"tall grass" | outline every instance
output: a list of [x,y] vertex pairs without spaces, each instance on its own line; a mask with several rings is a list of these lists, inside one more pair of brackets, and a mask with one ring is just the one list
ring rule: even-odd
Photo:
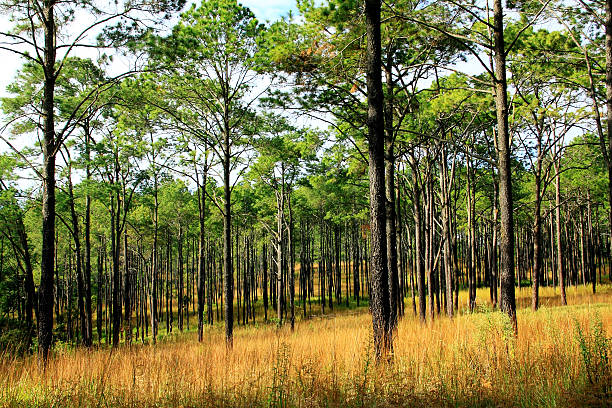
[[[202,343],[198,343],[194,333],[166,337],[155,346],[143,345],[124,346],[114,350],[63,349],[56,352],[45,371],[39,368],[35,357],[17,358],[5,354],[0,360],[0,406],[119,406],[132,407],[155,406],[336,406],[341,407],[388,406],[607,406],[611,404],[609,337],[612,331],[612,287],[604,286],[596,296],[581,288],[568,290],[569,307],[554,306],[554,290],[545,288],[541,291],[545,306],[536,313],[524,308],[518,312],[519,334],[515,337],[505,315],[486,307],[487,291],[478,291],[479,313],[463,313],[451,320],[443,316],[422,326],[412,314],[408,299],[406,306],[407,315],[399,323],[391,362],[375,366],[372,355],[371,318],[366,308],[329,318],[315,318],[298,322],[295,331],[270,325],[240,327],[235,330],[234,350],[227,352],[221,326],[209,327]],[[519,300],[530,295],[527,289],[518,293]]]

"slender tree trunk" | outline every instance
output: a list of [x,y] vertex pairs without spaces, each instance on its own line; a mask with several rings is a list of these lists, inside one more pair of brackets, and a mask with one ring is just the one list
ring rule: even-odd
[[205,275],[205,231],[204,227],[205,219],[204,215],[205,203],[205,195],[204,191],[206,184],[206,174],[202,186],[198,186],[199,204],[199,223],[198,246],[198,286],[197,290],[198,298],[198,340],[202,343],[203,337],[204,315],[205,293],[206,276]]
[[[124,309],[125,321],[125,340],[126,344],[131,345],[132,339],[132,326],[131,321],[132,303],[133,299],[131,298],[132,290],[132,286],[130,274],[130,268],[128,252],[128,235],[126,230],[123,235],[123,242],[124,264],[123,262],[124,270],[124,303],[125,311]],[[127,216],[127,208],[125,208],[124,216]],[[126,205],[125,200],[123,205]]]
[[87,326],[84,300],[85,294],[82,271],[81,264],[81,245],[78,218],[76,212],[74,200],[74,193],[71,172],[72,168],[70,164],[68,166],[68,182],[69,204],[70,208],[72,233],[75,246],[75,250],[76,260],[75,260],[77,284],[77,301],[82,341],[84,342],[87,338]]
[[388,279],[390,292],[389,294],[390,304],[390,327],[392,331],[397,328],[398,318],[398,303],[399,287],[397,245],[396,214],[395,201],[395,164],[394,141],[393,119],[394,99],[394,83],[392,77],[392,67],[391,60],[393,52],[390,50],[389,60],[386,69],[387,96],[385,102],[385,181],[386,209],[386,225],[387,253],[388,271],[389,275]]
[[[588,250],[587,265],[587,270],[592,280],[592,291],[594,295],[596,292],[596,279],[595,254],[595,250],[593,242],[593,226],[592,217],[591,198],[589,193],[587,196],[587,246]],[[601,273],[600,275],[600,283],[601,281]]]
[[[85,221],[84,225],[85,231],[85,264],[84,273],[85,295],[85,306],[87,318],[87,336],[84,340],[84,345],[88,347],[92,345],[93,338],[92,313],[92,307],[91,300],[92,296],[91,287],[91,197],[88,190],[86,197],[85,208]],[[87,163],[86,164],[86,180],[89,181],[91,177],[91,172],[89,163],[90,159],[90,138],[89,129],[88,126],[85,130],[85,151]]]
[[433,253],[434,247],[434,234],[433,199],[433,192],[431,169],[428,164],[426,179],[426,199],[425,222],[425,248],[425,260],[427,279],[427,295],[429,306],[429,317],[432,322],[435,315],[434,284],[434,257]]
[[[555,212],[556,234],[557,238],[556,243],[557,268],[561,293],[561,301],[562,305],[567,305],[565,286],[565,278],[563,257],[561,235],[561,216],[560,179],[560,167],[557,163],[555,166]],[[560,157],[556,160],[560,161]]]
[[277,267],[276,272],[277,294],[277,314],[278,324],[282,325],[282,304],[283,282],[282,276],[283,276],[284,242],[284,191],[276,191],[277,199],[277,225],[276,248],[276,263]]
[[103,240],[101,238],[100,247],[98,250],[97,265],[98,269],[97,282],[97,325],[98,345],[102,344],[101,343],[102,337],[102,321],[103,317],[102,300],[104,295],[104,291],[103,262],[104,258],[102,246]]
[[467,263],[468,293],[468,305],[470,312],[473,312],[475,307],[476,287],[475,276],[476,278],[476,232],[474,216],[475,206],[475,192],[472,184],[473,178],[473,172],[470,157],[466,157],[467,187],[466,197],[467,221],[468,246],[467,253],[468,258]]
[[28,343],[30,343],[34,334],[34,310],[36,302],[36,296],[33,275],[33,269],[27,233],[25,227],[23,220],[23,213],[20,212],[16,220],[16,227],[19,240],[22,250],[22,254],[24,265],[25,278],[24,283],[26,295],[25,308],[25,315],[26,325],[28,329]]
[[[198,281],[197,285],[198,307],[198,341],[202,342],[203,338],[204,316],[204,310],[206,290],[206,272],[205,265],[206,259],[205,248],[206,244],[205,239],[205,203],[208,165],[205,160],[202,184],[200,186],[197,169],[197,165],[195,168],[196,179],[198,186],[198,219],[199,223],[198,238],[198,255],[197,259],[198,265]],[[211,314],[210,305],[208,305],[208,314],[210,319]]]
[[[290,272],[289,280],[290,314],[290,318],[291,330],[294,331],[295,321],[295,311],[294,307],[295,287],[295,264],[293,244],[293,215],[291,203],[291,187],[289,187],[289,191],[287,194],[287,202],[289,214],[288,213],[287,244],[289,253],[290,261],[289,274]],[[347,289],[348,291],[348,284]],[[348,300],[348,293],[347,298]]]
[[263,276],[262,287],[263,293],[264,315],[264,322],[268,320],[267,314],[268,304],[268,277],[267,248],[264,242],[262,249],[262,272]]
[[230,136],[229,131],[226,127],[224,138],[224,152],[223,169],[224,191],[223,238],[223,282],[225,306],[224,311],[226,348],[233,349],[233,293],[234,287],[233,283],[232,250],[231,225],[231,198],[230,163],[231,158],[230,151]]
[[423,225],[421,210],[421,191],[418,180],[417,165],[415,164],[413,168],[413,182],[414,186],[413,197],[413,211],[415,226],[415,248],[414,252],[416,268],[417,289],[419,300],[419,317],[423,324],[426,320],[425,275],[425,270],[423,260]]
[[157,174],[154,177],[154,206],[153,221],[154,225],[151,264],[151,288],[152,292],[151,305],[151,327],[153,344],[156,344],[157,331],[158,327],[158,298],[157,300],[158,290],[158,210],[159,206],[158,197],[158,187]]
[[539,293],[540,279],[542,267],[542,248],[543,244],[542,239],[541,199],[541,169],[542,165],[541,154],[542,148],[540,138],[538,141],[538,155],[536,164],[534,189],[535,191],[534,225],[533,228],[533,269],[532,274],[533,278],[532,291],[532,308],[534,311],[538,309],[539,305]]
[[447,315],[452,318],[454,313],[452,295],[452,251],[450,225],[451,220],[450,213],[450,200],[448,186],[448,174],[446,148],[443,147],[441,156],[440,183],[442,207],[442,217],[444,240],[444,263]]
[[[111,236],[112,266],[112,306],[113,310],[112,315],[112,341],[113,347],[119,346],[121,323],[121,306],[120,293],[121,287],[119,261],[121,235],[119,229],[120,222],[119,218],[120,210],[120,202],[119,193],[111,198],[111,228],[110,232]],[[118,170],[116,170],[116,175],[115,180],[118,180]]]

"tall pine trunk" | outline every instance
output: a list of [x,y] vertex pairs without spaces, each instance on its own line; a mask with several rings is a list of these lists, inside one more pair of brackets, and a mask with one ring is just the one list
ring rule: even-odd
[[381,72],[381,24],[380,20],[381,0],[365,0],[365,11],[367,42],[367,58],[366,65],[368,109],[369,172],[371,239],[371,301],[370,305],[372,313],[374,341],[376,359],[380,360],[382,356],[387,354],[391,346],[391,339],[389,335],[390,319],[389,289],[387,256],[385,194],[385,150],[384,139],[383,94]]
[[230,163],[231,158],[230,149],[230,136],[229,131],[226,127],[224,134],[224,144],[223,148],[224,152],[223,169],[224,195],[223,234],[223,286],[225,306],[224,309],[225,331],[226,347],[230,350],[233,346],[233,279],[232,256],[231,221],[231,198]]
[[515,281],[514,272],[514,233],[510,143],[508,120],[508,106],[506,68],[506,55],[504,41],[503,9],[501,0],[494,0],[494,51],[495,73],[495,97],[497,124],[497,138],[499,183],[500,231],[500,269],[499,273],[500,283],[500,309],[510,317],[516,334],[518,330],[516,319]]
[[[85,346],[91,346],[93,333],[92,324],[92,307],[91,300],[92,296],[91,289],[91,209],[91,197],[88,190],[86,197],[85,208],[84,237],[85,241],[85,259],[84,272],[85,296],[85,304],[87,323],[87,336],[83,342]],[[90,136],[89,127],[85,127],[85,151],[87,163],[86,164],[86,179],[88,183],[91,177],[90,163]]]
[[55,46],[55,35],[56,31],[54,10],[55,0],[47,0],[43,2],[44,40],[44,60],[43,64],[44,78],[44,83],[42,107],[43,135],[42,147],[43,151],[43,158],[42,229],[41,274],[40,284],[38,292],[38,339],[40,358],[45,366],[52,344],[54,292],[55,238],[55,206],[56,202],[55,189],[56,182],[55,177],[56,145],[54,113],[54,95],[56,79],[55,72],[56,51]]

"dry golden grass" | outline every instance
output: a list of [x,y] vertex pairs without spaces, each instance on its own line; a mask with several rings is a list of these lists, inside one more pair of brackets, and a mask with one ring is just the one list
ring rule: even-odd
[[[519,335],[515,339],[504,315],[482,309],[479,313],[462,315],[451,320],[443,316],[423,326],[412,316],[409,299],[405,305],[409,314],[401,320],[395,340],[393,362],[374,365],[371,344],[371,318],[366,309],[298,322],[293,333],[286,328],[277,329],[272,325],[240,327],[236,329],[233,351],[226,351],[221,325],[209,328],[202,343],[198,343],[194,333],[170,336],[155,346],[143,345],[97,350],[69,349],[56,351],[46,371],[40,370],[34,357],[0,359],[0,406],[7,406],[390,406],[605,406],[612,402],[609,372],[599,383],[592,385],[587,380],[583,355],[577,339],[577,324],[582,327],[589,345],[590,328],[600,321],[608,338],[612,331],[612,286],[603,286],[595,296],[583,287],[568,290],[569,307],[553,307],[553,289],[542,289],[544,308],[534,313],[525,308],[518,313]],[[519,303],[530,296],[530,288],[518,292]],[[479,303],[485,305],[489,292],[478,291]],[[463,293],[460,303],[466,304]]]

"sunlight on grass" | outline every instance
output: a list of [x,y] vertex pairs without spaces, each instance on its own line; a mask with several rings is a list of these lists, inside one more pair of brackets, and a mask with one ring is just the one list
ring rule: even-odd
[[[0,361],[0,406],[373,406],[509,406],[604,406],[611,401],[609,346],[603,364],[596,366],[600,378],[595,382],[588,381],[584,349],[600,343],[612,333],[612,286],[601,286],[596,295],[589,293],[590,288],[568,289],[569,307],[557,307],[553,288],[542,289],[543,308],[534,313],[527,308],[518,311],[519,335],[515,338],[505,315],[480,307],[476,314],[463,313],[452,321],[444,316],[422,326],[412,314],[410,300],[406,300],[407,315],[400,322],[395,340],[393,363],[374,366],[371,339],[371,318],[364,307],[353,313],[337,314],[335,318],[315,318],[298,322],[293,333],[287,328],[276,329],[274,325],[242,326],[236,329],[233,352],[226,351],[221,326],[208,327],[203,343],[198,343],[195,334],[168,336],[156,346],[138,345],[111,350],[64,349],[56,352],[46,372],[40,370],[34,357],[20,359],[5,355]],[[519,304],[530,295],[530,288],[516,292]],[[479,304],[486,305],[488,290],[478,291]],[[598,321],[603,331],[599,334],[592,330]],[[459,303],[466,305],[463,292]]]

